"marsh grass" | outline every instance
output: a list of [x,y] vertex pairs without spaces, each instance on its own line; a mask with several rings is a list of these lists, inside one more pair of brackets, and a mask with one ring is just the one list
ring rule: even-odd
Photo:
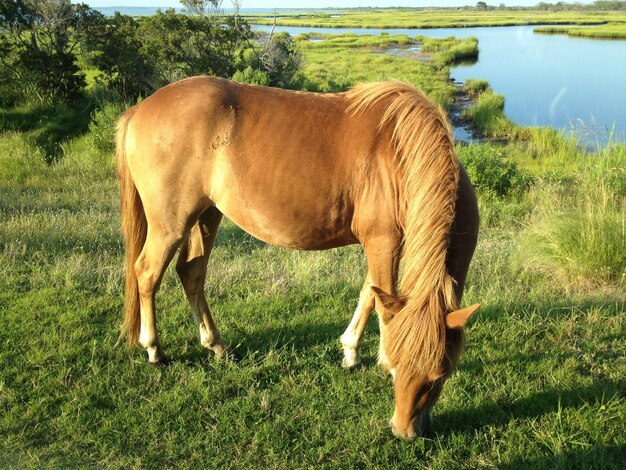
[[483,79],[475,79],[467,78],[464,83],[463,86],[466,92],[471,96],[477,96],[485,91],[490,87],[487,81]]
[[[478,129],[484,136],[495,138],[506,138],[511,136],[515,126],[504,114],[504,96],[496,93],[490,88],[489,88],[478,94],[473,105],[463,110],[462,114],[464,118],[472,122],[473,126]],[[467,91],[471,92],[476,91],[471,88]]]
[[[307,34],[300,35],[295,38],[304,57],[305,88],[314,91],[334,92],[343,91],[361,82],[395,79],[411,83],[421,88],[442,106],[447,109],[453,101],[456,90],[449,80],[449,64],[468,57],[475,57],[478,53],[477,39],[473,38],[457,39],[453,38],[435,39],[418,36],[414,38],[404,35],[359,35],[349,33],[336,35],[316,35],[315,39],[324,38],[318,42],[311,42]],[[429,60],[420,61],[412,58],[396,56],[386,53],[388,48],[408,46],[420,43],[422,50]]]
[[422,51],[434,53],[433,59],[439,66],[447,65],[462,61],[475,61],[478,57],[479,52],[478,47],[478,40],[474,37],[470,37],[462,39],[453,38],[441,39],[422,37]]
[[537,209],[520,238],[519,262],[524,269],[557,276],[565,282],[611,282],[626,287],[626,195],[624,191],[626,184],[626,154],[623,147],[606,148],[586,158],[591,161],[583,163],[566,185],[558,181],[549,182],[537,187],[531,196],[537,203]]
[[449,106],[453,101],[455,90],[447,78],[450,70],[445,66],[427,63],[403,57],[398,57],[385,53],[387,48],[415,44],[424,38],[411,38],[405,35],[365,35],[343,34],[325,36],[325,40],[318,42],[308,41],[306,36],[301,36],[298,41],[299,47],[303,54],[304,65],[303,70],[306,77],[306,88],[316,91],[344,91],[350,87],[362,82],[395,79],[411,83],[422,88],[441,105],[445,107]]
[[[453,9],[419,9],[395,8],[394,9],[338,10],[335,15],[321,13],[282,15],[276,19],[277,24],[287,26],[318,27],[353,28],[455,28],[487,26],[541,25],[602,25],[610,21],[624,22],[626,18],[626,14],[614,12],[587,12],[565,11],[552,12],[525,10],[515,11],[457,11]],[[248,21],[254,24],[272,25],[275,20],[274,15],[248,17]]]
[[571,37],[580,37],[594,39],[610,39],[621,40],[626,39],[626,20],[618,23],[611,23],[599,26],[580,28],[561,26],[563,27],[539,27],[534,29],[534,33],[545,34],[560,34],[567,35]]

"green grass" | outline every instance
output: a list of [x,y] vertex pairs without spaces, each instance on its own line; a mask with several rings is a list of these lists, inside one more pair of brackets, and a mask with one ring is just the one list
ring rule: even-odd
[[[597,197],[607,194],[611,210],[620,208],[626,195],[625,148],[619,145],[595,156],[584,153],[560,134],[546,129],[518,129],[509,144],[458,148],[462,159],[472,152],[477,172],[485,159],[494,173],[479,191],[483,227],[470,271],[464,303],[483,304],[467,331],[467,344],[459,369],[448,382],[434,411],[436,435],[431,439],[405,442],[395,439],[386,425],[394,409],[391,379],[375,366],[378,336],[375,320],[368,328],[363,349],[364,366],[353,372],[342,371],[339,338],[351,317],[365,273],[365,261],[360,247],[307,253],[267,246],[225,221],[210,262],[206,290],[219,328],[234,352],[235,361],[215,361],[202,348],[174,269],[168,270],[157,298],[162,342],[172,362],[166,367],[148,366],[144,352],[114,347],[121,318],[123,286],[123,249],[119,232],[118,189],[113,159],[107,148],[112,108],[95,113],[91,131],[61,139],[59,157],[51,162],[31,135],[47,122],[15,111],[3,111],[0,138],[0,304],[0,468],[153,468],[157,467],[302,468],[622,468],[626,447],[623,424],[626,419],[626,308],[618,254],[613,256],[615,276],[579,271],[546,253],[529,265],[519,264],[544,241],[533,241],[533,228],[544,227],[561,214],[587,210],[602,214]],[[355,38],[348,36],[315,43],[301,42],[307,79],[322,86],[397,77],[426,85],[431,94],[446,102],[447,67],[383,55],[380,50],[390,44],[409,45],[411,38]],[[533,175],[530,185],[493,192],[523,172]],[[603,245],[623,246],[625,236],[614,230]],[[586,241],[575,249],[583,254],[594,242]]]
[[566,27],[539,27],[534,29],[534,33],[547,34],[563,34],[572,37],[580,37],[594,39],[612,39],[621,40],[626,39],[626,21],[618,23],[611,23],[604,25],[584,28]]
[[[339,10],[330,14],[315,13],[307,14],[281,15],[276,20],[276,24],[284,26],[351,28],[456,28],[486,26],[544,25],[593,25],[604,24],[610,21],[626,22],[626,14],[621,12],[587,12],[567,11],[551,12],[527,10],[511,11],[457,11],[453,9],[417,9],[395,8],[386,9]],[[271,25],[274,21],[273,15],[247,16],[249,23]]]
[[472,96],[477,96],[481,93],[485,92],[489,87],[489,85],[487,81],[483,79],[466,79],[464,86],[465,91]]
[[[468,120],[486,136],[496,138],[505,138],[510,137],[516,127],[504,114],[504,95],[496,94],[491,88],[487,88],[486,90],[478,94],[473,105],[463,110],[463,117]],[[467,90],[469,94],[473,94],[475,91],[471,82]]]
[[593,156],[594,162],[581,162],[581,169],[571,175],[572,180],[565,184],[559,180],[547,181],[535,190],[532,197],[538,205],[521,238],[519,263],[528,271],[542,271],[567,283],[576,282],[600,283],[611,282],[626,288],[626,146],[608,147]]
[[[304,34],[296,37],[304,59],[304,70],[307,88],[316,91],[343,91],[352,86],[362,82],[395,79],[411,83],[421,88],[446,109],[452,103],[456,89],[448,80],[449,74],[448,65],[458,60],[477,56],[478,50],[476,38],[457,39],[453,38],[439,39],[420,37],[411,38],[405,35],[358,35],[349,33],[337,35],[315,35],[314,39],[324,38],[318,42],[309,41],[310,35]],[[388,48],[402,48],[420,44],[423,52],[421,56],[422,60],[388,54]]]

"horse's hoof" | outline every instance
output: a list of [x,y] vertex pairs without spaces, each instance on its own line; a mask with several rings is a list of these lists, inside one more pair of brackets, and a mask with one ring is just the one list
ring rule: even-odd
[[354,370],[358,368],[361,364],[361,360],[352,360],[344,357],[342,360],[342,367],[347,370]]
[[163,356],[158,359],[159,360],[153,361],[149,361],[149,363],[150,365],[158,367],[165,366],[169,365],[171,361],[170,360],[168,357],[164,356]]
[[230,355],[229,351],[226,345],[227,344],[222,343],[211,347],[209,348],[214,352],[216,360],[217,359],[228,359]]

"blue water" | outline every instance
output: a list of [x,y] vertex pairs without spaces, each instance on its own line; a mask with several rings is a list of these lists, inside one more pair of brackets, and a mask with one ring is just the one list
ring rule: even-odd
[[[391,34],[421,35],[440,38],[452,36],[459,37],[476,36],[479,41],[479,60],[474,64],[451,67],[451,77],[461,82],[468,78],[485,78],[495,91],[505,96],[505,114],[514,121],[523,125],[544,125],[573,132],[586,141],[605,141],[614,129],[612,139],[626,141],[626,41],[594,40],[555,35],[542,35],[533,33],[534,26],[424,29],[367,29],[282,27],[277,25],[276,30],[286,31],[293,35],[311,31],[330,34],[342,33],[373,34],[384,32]],[[268,31],[272,27],[256,26],[255,28]]]

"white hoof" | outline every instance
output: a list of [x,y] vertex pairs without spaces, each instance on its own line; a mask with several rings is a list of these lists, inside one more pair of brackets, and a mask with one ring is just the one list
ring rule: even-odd
[[354,349],[350,348],[346,348],[344,351],[344,357],[342,361],[342,367],[349,369],[353,369],[360,365],[361,361],[360,355],[358,351]]

